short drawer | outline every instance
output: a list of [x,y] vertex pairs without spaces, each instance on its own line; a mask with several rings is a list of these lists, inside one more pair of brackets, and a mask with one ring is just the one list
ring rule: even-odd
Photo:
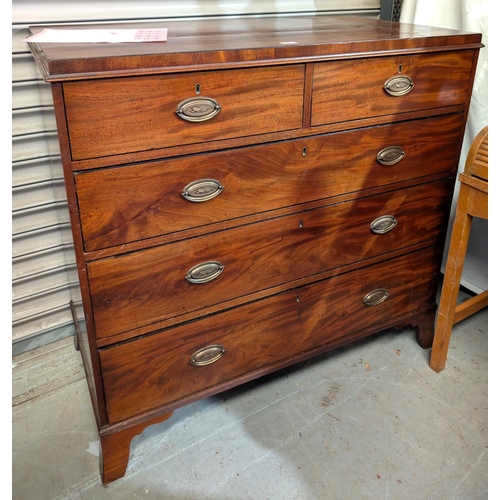
[[174,317],[181,321],[184,313],[195,311],[202,315],[205,308],[348,264],[434,239],[441,234],[448,220],[448,210],[453,182],[448,179],[290,215],[123,255],[118,257],[93,261],[87,264],[97,338],[102,338],[149,325]]
[[313,126],[412,111],[463,104],[467,103],[474,52],[469,51],[387,57],[316,63],[314,69],[311,122]]
[[429,305],[433,303],[440,255],[434,247],[413,254],[307,286],[169,330],[117,346],[100,350],[100,355],[107,411],[111,423],[117,422],[267,366],[355,332]]
[[163,161],[77,173],[75,177],[85,249],[91,251],[190,229],[213,226],[218,223],[281,208],[433,174],[450,172],[456,167],[459,151],[458,144],[462,126],[463,114],[458,114],[282,142]]
[[302,115],[304,84],[304,65],[292,65],[263,68],[204,72],[174,75],[147,76],[73,82],[65,83],[63,88],[72,159],[77,160],[144,151],[177,146],[300,128],[302,124]]

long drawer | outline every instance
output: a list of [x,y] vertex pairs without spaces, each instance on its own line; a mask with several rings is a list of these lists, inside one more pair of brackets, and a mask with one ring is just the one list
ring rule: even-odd
[[314,67],[311,123],[313,126],[418,110],[449,106],[467,103],[468,97],[470,74],[474,52],[469,50],[460,52],[449,52],[420,55],[401,55],[397,56],[318,63]]
[[97,338],[102,338],[149,325],[190,312],[197,311],[202,314],[204,308],[305,277],[310,276],[344,265],[434,239],[442,232],[447,221],[446,209],[449,204],[452,181],[447,179],[291,215],[124,255],[90,262],[88,270]]
[[157,162],[84,172],[75,175],[85,249],[91,251],[193,228],[208,227],[221,222],[275,209],[433,174],[450,172],[455,166],[459,152],[457,142],[461,131],[463,115],[458,114],[327,135],[260,146]]
[[169,330],[100,351],[100,356],[108,417],[114,423],[247,373],[280,361],[335,340],[354,332],[432,304],[434,300],[436,272],[440,256],[434,247],[422,251],[300,288]]
[[304,64],[239,70],[228,70],[170,75],[148,76],[72,82],[64,83],[64,96],[72,159],[77,160],[177,146],[300,128],[302,124],[302,112],[304,88]]

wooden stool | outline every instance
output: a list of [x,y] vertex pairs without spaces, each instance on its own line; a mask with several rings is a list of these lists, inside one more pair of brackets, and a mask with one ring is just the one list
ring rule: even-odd
[[439,372],[445,367],[451,332],[453,325],[488,305],[488,290],[485,291],[457,306],[457,301],[461,278],[473,217],[488,218],[488,127],[486,126],[475,138],[469,151],[463,173],[459,174],[460,185],[455,218],[452,231],[440,301],[437,313],[437,317],[430,361],[430,366],[434,371]]

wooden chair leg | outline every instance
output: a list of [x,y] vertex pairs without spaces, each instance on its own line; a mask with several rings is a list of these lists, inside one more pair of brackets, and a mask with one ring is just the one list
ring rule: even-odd
[[128,465],[130,450],[130,445],[133,437],[140,434],[149,426],[167,419],[171,416],[173,412],[171,412],[133,426],[108,434],[103,435],[100,440],[101,448],[100,462],[101,476],[103,484],[107,484],[124,476]]
[[446,361],[451,333],[454,322],[454,318],[461,278],[472,222],[472,217],[467,212],[470,190],[468,186],[461,185],[457,205],[456,215],[452,231],[442,290],[437,315],[435,330],[430,359],[430,367],[438,373],[444,369]]

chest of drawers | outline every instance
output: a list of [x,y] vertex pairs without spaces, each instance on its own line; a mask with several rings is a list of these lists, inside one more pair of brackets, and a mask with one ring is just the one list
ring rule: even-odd
[[102,480],[106,483],[125,475],[131,438],[153,423],[166,419],[174,409],[389,327],[415,326],[421,346],[430,347],[433,337],[436,289],[447,223],[481,35],[351,17],[317,16],[139,24],[126,27],[168,27],[168,42],[116,44],[67,44],[29,43],[43,76],[52,86],[86,327],[77,331],[100,437]]

